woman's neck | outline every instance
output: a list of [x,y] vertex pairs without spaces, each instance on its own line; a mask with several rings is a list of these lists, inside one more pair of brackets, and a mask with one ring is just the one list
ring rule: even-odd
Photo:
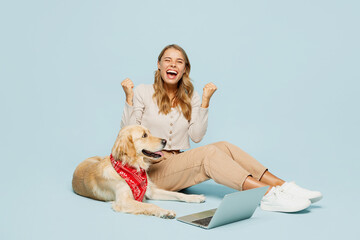
[[175,107],[175,105],[176,105],[174,101],[175,99],[176,94],[178,87],[177,89],[177,84],[175,85],[169,85],[165,83],[164,84],[164,88],[169,98],[171,103],[171,107]]
[[171,99],[176,95],[177,89],[177,84],[175,85],[169,85],[165,83],[164,84],[164,88],[166,91],[166,92],[170,99]]

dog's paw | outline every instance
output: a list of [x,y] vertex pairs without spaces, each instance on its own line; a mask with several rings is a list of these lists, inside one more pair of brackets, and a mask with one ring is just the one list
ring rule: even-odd
[[206,199],[204,195],[187,195],[187,197],[186,202],[195,203],[201,203],[205,202],[205,198]]
[[112,209],[116,212],[121,212],[121,207],[117,204],[115,203],[117,202],[112,202]]
[[176,217],[176,213],[174,211],[170,210],[162,210],[160,214],[159,213],[159,217],[166,219],[174,219]]

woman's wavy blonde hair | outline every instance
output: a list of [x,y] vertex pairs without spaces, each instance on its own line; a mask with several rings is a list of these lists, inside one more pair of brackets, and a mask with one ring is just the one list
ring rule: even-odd
[[[193,85],[189,76],[191,67],[188,57],[184,49],[174,43],[165,47],[161,52],[158,57],[158,62],[160,62],[162,57],[167,49],[173,48],[181,52],[184,58],[185,64],[185,72],[182,77],[179,81],[177,91],[174,98],[174,105],[180,110],[181,110],[185,118],[189,121],[191,120],[191,111],[192,113],[191,101],[194,90]],[[154,87],[155,92],[152,97],[155,99],[159,109],[159,114],[162,113],[166,115],[170,112],[172,107],[171,102],[172,102],[168,96],[164,87],[164,82],[160,74],[160,70],[159,69],[155,72]]]

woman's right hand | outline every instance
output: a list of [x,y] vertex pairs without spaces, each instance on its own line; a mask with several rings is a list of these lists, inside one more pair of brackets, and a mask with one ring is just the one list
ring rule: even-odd
[[134,94],[133,89],[134,85],[132,81],[128,78],[127,78],[121,82],[121,85],[125,93],[126,97],[126,102],[130,105],[132,106],[133,104],[133,98]]

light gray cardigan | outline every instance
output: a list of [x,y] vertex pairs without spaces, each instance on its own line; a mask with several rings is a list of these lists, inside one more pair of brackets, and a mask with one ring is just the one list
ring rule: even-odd
[[126,101],[121,122],[121,128],[128,125],[132,125],[136,124],[141,125],[149,129],[151,134],[154,136],[166,139],[167,143],[164,149],[167,150],[181,150],[190,148],[189,137],[195,142],[200,142],[205,135],[208,123],[208,108],[201,108],[201,100],[198,93],[194,91],[191,102],[192,106],[192,113],[190,122],[186,120],[182,113],[175,108],[172,108],[170,113],[166,115],[162,114],[159,114],[159,109],[155,101],[152,97],[154,93],[154,89],[152,84],[139,84],[134,90],[133,106],[130,106]]

